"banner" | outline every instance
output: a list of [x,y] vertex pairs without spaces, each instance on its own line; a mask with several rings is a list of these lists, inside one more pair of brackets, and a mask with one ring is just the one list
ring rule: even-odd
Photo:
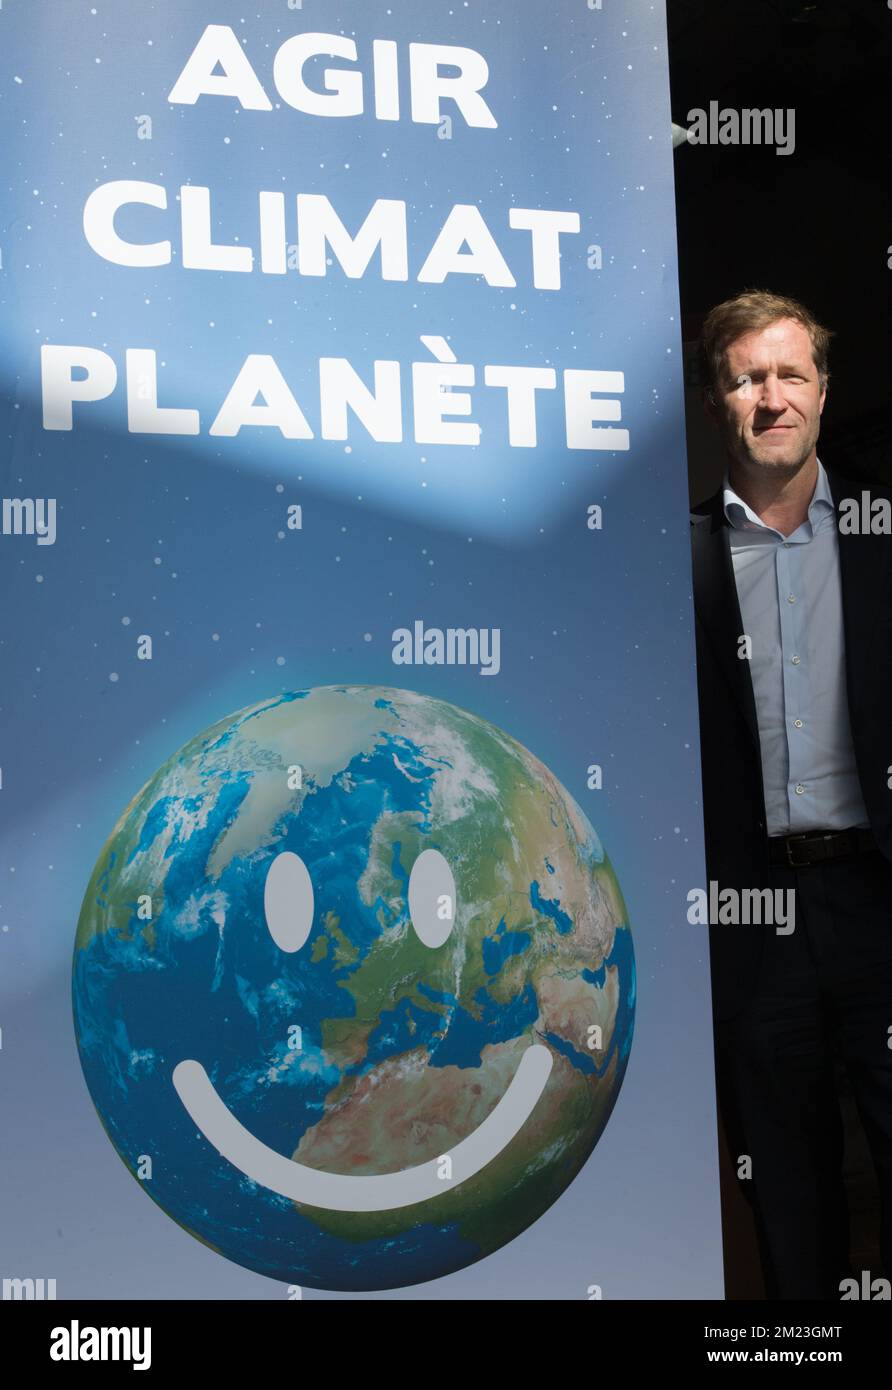
[[704,885],[665,21],[659,7],[563,3],[268,4],[7,2],[0,13],[6,165],[0,222],[3,361],[3,879],[0,990],[3,1297],[590,1299],[723,1297],[706,934],[687,920],[688,893]]

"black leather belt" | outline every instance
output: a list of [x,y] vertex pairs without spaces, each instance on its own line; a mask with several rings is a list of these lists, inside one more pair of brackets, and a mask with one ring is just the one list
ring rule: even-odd
[[879,848],[870,829],[851,828],[840,831],[818,831],[768,838],[770,865],[797,868],[842,857],[855,855]]

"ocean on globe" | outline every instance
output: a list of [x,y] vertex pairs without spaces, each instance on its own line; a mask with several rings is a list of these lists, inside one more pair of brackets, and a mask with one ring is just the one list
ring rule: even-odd
[[[127,806],[98,858],[80,912],[73,965],[73,1002],[78,1049],[89,1092],[112,1143],[140,1185],[181,1227],[233,1262],[290,1284],[346,1292],[405,1287],[454,1272],[499,1249],[539,1218],[564,1192],[591,1154],[616,1103],[631,1047],[635,1000],[635,957],[621,889],[595,832],[575,801],[541,761],[501,729],[462,708],[412,691],[352,684],[286,693],[233,714],[195,737],[161,767]],[[434,850],[442,939],[431,940],[411,912],[413,868],[425,850]],[[288,942],[270,916],[287,917],[290,892],[303,897],[304,931]],[[595,1214],[579,1214],[589,1240],[596,1240]]]

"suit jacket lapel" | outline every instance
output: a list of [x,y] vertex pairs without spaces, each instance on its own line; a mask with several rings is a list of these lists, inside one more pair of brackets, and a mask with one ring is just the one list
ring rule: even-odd
[[864,666],[870,651],[870,641],[878,614],[882,611],[882,599],[889,576],[889,558],[892,545],[887,537],[839,531],[840,505],[843,499],[862,500],[862,492],[872,492],[869,487],[828,469],[828,479],[837,512],[837,531],[848,685],[850,693],[857,688],[862,676],[868,678]]
[[724,513],[721,487],[701,513],[692,518],[692,558],[695,613],[707,635],[744,718],[757,755],[759,748],[758,726],[749,663],[738,655],[738,640],[743,630],[729,541],[729,529]]

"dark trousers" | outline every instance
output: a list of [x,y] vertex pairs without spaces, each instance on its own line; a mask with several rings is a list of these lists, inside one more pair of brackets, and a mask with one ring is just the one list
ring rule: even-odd
[[848,1255],[849,1220],[842,1174],[843,1130],[834,1077],[834,1057],[840,1056],[846,1068],[873,1159],[881,1195],[880,1244],[884,1268],[870,1273],[892,1279],[892,864],[878,851],[798,869],[772,869],[764,887],[795,890],[795,931],[779,936],[773,926],[736,925],[721,930],[765,933],[759,982],[745,1009],[731,1019],[717,1023],[715,1032],[718,1093],[735,1167],[743,1154],[752,1159],[752,1177],[740,1184],[753,1207],[768,1299],[840,1299],[839,1280],[852,1275]]

